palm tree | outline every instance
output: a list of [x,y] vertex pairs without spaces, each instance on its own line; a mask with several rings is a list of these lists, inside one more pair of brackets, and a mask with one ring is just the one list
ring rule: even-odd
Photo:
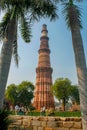
[[78,86],[80,97],[80,102],[81,110],[82,118],[83,130],[87,130],[87,72],[86,63],[84,51],[82,38],[80,29],[82,28],[81,19],[81,15],[80,10],[73,2],[73,0],[69,0],[69,2],[65,4],[65,7],[63,11],[63,15],[65,12],[65,19],[67,24],[70,29],[72,37],[73,51],[74,49],[75,58],[77,73],[79,88]]
[[18,42],[17,44],[18,30],[18,26],[19,24],[19,28],[21,35],[25,42],[30,42],[31,36],[31,24],[36,20],[38,21],[40,18],[45,17],[49,17],[51,20],[56,18],[57,17],[56,12],[56,7],[52,1],[40,0],[3,0],[3,1],[1,0],[0,7],[0,9],[4,9],[5,11],[5,15],[4,15],[0,24],[0,40],[4,41],[3,42],[2,51],[1,49],[0,64],[0,106],[1,110],[3,106],[4,94],[6,85],[9,72],[11,61],[12,54],[14,54],[15,60],[18,66],[18,59],[17,48]]

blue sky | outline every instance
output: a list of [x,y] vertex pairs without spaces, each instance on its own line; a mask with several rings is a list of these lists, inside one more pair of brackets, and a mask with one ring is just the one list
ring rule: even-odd
[[[19,33],[18,40],[18,45],[19,61],[19,67],[17,68],[15,64],[14,60],[12,57],[12,61],[9,74],[7,85],[11,84],[13,83],[18,84],[25,80],[30,81],[34,84],[35,84],[36,76],[36,68],[38,64],[38,50],[40,46],[40,39],[42,26],[43,24],[47,24],[48,33],[49,39],[49,45],[51,52],[50,56],[51,66],[53,69],[53,73],[52,75],[53,79],[53,83],[57,78],[62,77],[68,78],[71,80],[72,84],[76,84],[78,83],[77,78],[75,63],[73,50],[72,43],[71,34],[69,30],[67,28],[64,18],[61,14],[61,9],[60,7],[58,12],[59,16],[59,19],[58,19],[54,22],[55,21],[51,22],[47,19],[43,19],[38,22],[34,23],[32,27],[32,36],[31,43],[29,44],[24,43],[24,42],[21,38],[20,34]],[[82,12],[85,14],[82,13],[82,16],[83,30],[81,31],[84,45],[85,52],[86,58],[87,61],[87,23],[87,1],[85,1],[80,7],[82,8]]]

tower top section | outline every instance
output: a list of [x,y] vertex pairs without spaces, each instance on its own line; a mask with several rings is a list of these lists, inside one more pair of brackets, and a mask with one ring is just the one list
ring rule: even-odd
[[42,26],[41,36],[43,37],[43,36],[47,37],[48,33],[47,29],[47,25],[45,24],[44,24]]

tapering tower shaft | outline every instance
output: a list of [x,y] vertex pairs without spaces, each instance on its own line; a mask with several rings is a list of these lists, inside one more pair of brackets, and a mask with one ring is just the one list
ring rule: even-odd
[[36,80],[34,100],[34,107],[38,110],[40,110],[43,105],[44,107],[45,105],[46,109],[53,108],[54,110],[54,100],[53,96],[51,92],[52,78],[52,69],[50,65],[50,55],[49,42],[48,44],[49,39],[47,35],[48,34],[47,27],[45,24],[42,27],[40,42],[40,48],[38,52],[39,54],[38,67],[36,69]]

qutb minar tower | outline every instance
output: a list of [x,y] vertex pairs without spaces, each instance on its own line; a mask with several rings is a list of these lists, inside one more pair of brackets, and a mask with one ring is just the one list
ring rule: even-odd
[[50,64],[50,55],[49,42],[48,44],[49,40],[48,35],[47,26],[44,24],[42,27],[41,35],[40,40],[40,49],[38,51],[39,55],[38,66],[36,69],[36,83],[35,87],[34,100],[34,107],[38,110],[40,110],[43,106],[47,109],[53,108],[54,110],[54,98],[51,91],[52,79],[52,71],[53,71]]

